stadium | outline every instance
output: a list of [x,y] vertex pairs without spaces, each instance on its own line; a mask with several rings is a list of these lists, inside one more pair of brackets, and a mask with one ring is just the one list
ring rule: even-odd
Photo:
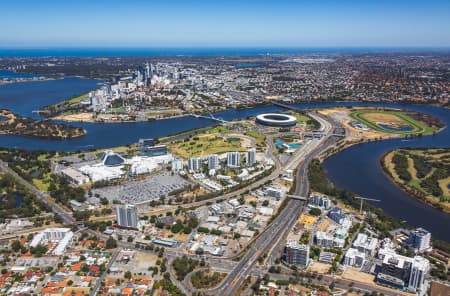
[[268,126],[281,127],[288,127],[295,126],[297,122],[296,118],[293,116],[285,114],[277,113],[264,113],[266,114],[261,114],[256,116],[256,122],[260,124]]

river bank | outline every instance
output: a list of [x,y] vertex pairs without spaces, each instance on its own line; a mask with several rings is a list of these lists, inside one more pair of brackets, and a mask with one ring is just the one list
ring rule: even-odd
[[[397,150],[393,150],[384,154],[380,160],[380,163],[386,176],[390,181],[412,197],[419,201],[424,203],[431,207],[448,214],[450,214],[450,203],[447,201],[441,201],[429,194],[425,192],[425,188],[420,188],[420,184],[417,180],[413,180],[414,183],[411,185],[406,183],[400,179],[395,169],[395,165],[392,160],[392,158]],[[450,181],[447,185],[447,192],[450,185]],[[449,196],[444,196],[447,198]]]
[[[423,227],[431,231],[436,238],[450,241],[450,234],[446,231],[450,221],[450,215],[443,213],[412,198],[406,193],[393,184],[383,173],[380,163],[380,159],[383,154],[393,149],[404,147],[450,147],[450,129],[445,129],[435,135],[412,138],[401,138],[370,142],[354,145],[326,159],[324,163],[329,179],[340,188],[345,188],[359,195],[382,200],[377,206],[381,207],[388,213],[401,221],[405,220],[413,226]],[[2,147],[11,148],[20,148],[29,150],[74,151],[97,149],[105,149],[135,143],[141,138],[160,138],[218,124],[213,120],[190,117],[181,117],[172,119],[165,119],[148,122],[111,124],[91,123],[74,123],[75,126],[83,128],[88,132],[85,136],[66,140],[55,140],[32,138],[14,135],[0,135],[0,142]],[[301,109],[310,109],[340,107],[377,107],[398,108],[426,113],[438,118],[447,126],[450,121],[450,110],[431,106],[382,103],[345,102],[325,102],[321,103],[304,103],[292,105]],[[230,110],[214,113],[214,117],[230,120],[255,116],[262,113],[278,112],[285,110],[280,107],[271,105],[239,110]],[[38,101],[29,104],[29,98],[20,92],[15,96],[6,96],[10,101],[14,98],[15,107],[25,113],[31,112],[33,106],[44,106],[52,103],[42,104]],[[57,83],[70,83],[65,79]],[[0,87],[0,100],[3,95]],[[53,97],[53,102],[60,100]],[[96,86],[98,81],[91,85]],[[75,93],[83,93],[81,90]],[[49,97],[48,92],[45,98]]]
[[50,121],[39,121],[29,118],[25,118],[11,112],[11,111],[3,109],[4,110],[0,110],[0,117],[4,119],[0,121],[0,134],[8,134],[40,138],[60,140],[80,137],[86,134],[85,130],[79,127],[75,127],[60,123],[54,123]]

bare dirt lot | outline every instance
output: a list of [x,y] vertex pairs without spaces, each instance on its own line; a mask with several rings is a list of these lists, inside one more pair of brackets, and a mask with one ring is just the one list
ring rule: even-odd
[[308,268],[309,271],[314,272],[320,273],[323,274],[328,273],[329,269],[330,269],[331,265],[329,264],[318,262],[313,262]]

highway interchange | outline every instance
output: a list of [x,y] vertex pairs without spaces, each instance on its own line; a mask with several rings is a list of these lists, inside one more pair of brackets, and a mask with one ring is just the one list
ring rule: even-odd
[[[257,238],[252,241],[248,248],[242,250],[232,258],[219,258],[186,254],[182,251],[175,249],[166,249],[165,255],[170,261],[181,255],[187,255],[194,258],[204,258],[212,269],[225,272],[229,272],[225,279],[216,287],[208,290],[196,291],[190,284],[188,279],[183,282],[176,281],[169,264],[171,279],[183,292],[190,294],[200,292],[211,295],[237,295],[238,290],[249,275],[263,276],[268,270],[267,266],[275,262],[282,252],[287,235],[304,209],[304,201],[296,199],[289,199],[286,205],[276,217]],[[271,174],[253,183],[248,187],[240,189],[212,199],[192,203],[184,206],[190,208],[202,206],[211,201],[228,199],[237,196],[245,191],[255,189],[263,185],[266,181],[278,178],[279,174],[289,169],[296,169],[296,184],[294,195],[303,197],[307,197],[309,192],[308,175],[308,166],[312,160],[338,142],[340,137],[336,135],[337,131],[342,131],[342,127],[337,123],[322,115],[310,112],[308,115],[318,121],[321,126],[322,137],[313,139],[306,144],[293,155],[284,166],[280,164],[279,160],[273,156],[274,147],[272,139],[268,138],[268,148],[265,154],[275,160],[276,168]],[[47,193],[39,190],[16,173],[0,160],[0,169],[11,174],[24,185],[36,194],[36,196],[50,206],[53,212],[61,217],[65,224],[76,225],[76,221],[70,213],[53,201]],[[324,285],[332,281],[339,285],[348,286],[348,280],[336,280],[332,277],[324,275],[320,284]],[[374,290],[374,286],[352,281],[354,287],[363,290]],[[119,241],[118,248],[135,249],[135,244]],[[96,235],[99,239],[106,240],[107,236],[87,229],[90,234]],[[264,255],[268,255],[264,262],[269,263],[261,266],[257,265],[258,259]],[[288,279],[290,274],[283,273],[273,276],[283,279]],[[100,285],[100,280],[92,290],[91,295],[95,295]],[[380,287],[376,289],[389,296],[390,292]],[[109,265],[113,263],[118,252],[115,252]],[[239,261],[234,261],[230,259],[239,259]]]

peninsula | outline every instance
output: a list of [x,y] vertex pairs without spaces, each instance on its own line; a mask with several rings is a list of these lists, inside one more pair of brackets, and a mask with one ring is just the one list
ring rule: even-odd
[[43,138],[54,139],[65,139],[78,137],[82,136],[86,133],[84,129],[64,124],[60,124],[49,121],[42,121],[24,117],[15,114],[8,110],[4,109],[0,111],[0,134],[11,134]]

